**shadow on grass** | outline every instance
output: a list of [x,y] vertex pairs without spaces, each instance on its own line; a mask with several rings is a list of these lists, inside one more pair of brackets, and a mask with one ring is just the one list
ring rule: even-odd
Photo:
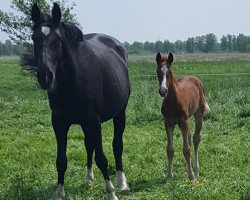
[[0,199],[3,200],[25,200],[44,199],[54,199],[54,193],[55,187],[51,185],[49,187],[41,189],[36,187],[36,186],[33,187],[27,184],[25,184],[23,180],[20,180],[20,178],[15,178],[17,179],[13,179],[8,189],[4,193],[0,195]]
[[[7,190],[0,194],[0,200],[54,200],[55,198],[56,184],[52,184],[46,187],[43,186],[38,183],[40,181],[33,181],[28,183],[26,179],[17,175],[16,177],[12,178],[9,185]],[[84,183],[76,186],[65,186],[66,194],[66,196],[71,196],[74,200],[74,197],[84,196],[87,193],[91,192],[91,190],[89,186]],[[100,193],[102,192],[100,189]]]
[[149,191],[155,189],[153,188],[164,186],[162,185],[166,184],[166,179],[164,178],[156,178],[158,179],[147,180],[143,179],[130,182],[129,185],[132,192]]

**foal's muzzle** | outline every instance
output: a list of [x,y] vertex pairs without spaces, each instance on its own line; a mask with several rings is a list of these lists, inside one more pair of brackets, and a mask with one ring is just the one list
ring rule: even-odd
[[162,97],[166,96],[164,95],[167,94],[168,90],[167,88],[162,89],[164,88],[160,88],[159,91],[160,96]]

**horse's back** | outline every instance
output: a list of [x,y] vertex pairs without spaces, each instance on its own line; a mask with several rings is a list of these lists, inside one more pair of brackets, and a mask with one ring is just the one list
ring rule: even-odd
[[104,55],[106,50],[107,52],[107,49],[111,49],[119,55],[127,65],[127,59],[128,59],[126,51],[122,44],[116,39],[108,35],[96,33],[91,33],[89,34],[84,35],[84,37],[88,42],[94,49],[98,49],[104,53]]

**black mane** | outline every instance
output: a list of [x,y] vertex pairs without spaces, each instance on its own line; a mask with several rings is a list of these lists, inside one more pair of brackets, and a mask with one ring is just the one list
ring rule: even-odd
[[77,24],[66,22],[61,22],[59,25],[59,29],[62,33],[63,31],[63,36],[66,38],[62,38],[68,40],[72,43],[75,43],[82,42],[84,38],[82,31],[75,25]]

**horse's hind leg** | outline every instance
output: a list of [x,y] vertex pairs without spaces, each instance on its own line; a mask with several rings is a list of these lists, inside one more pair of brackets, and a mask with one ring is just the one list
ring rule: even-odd
[[201,114],[198,110],[196,114],[195,112],[194,118],[195,116],[195,131],[193,136],[194,152],[194,173],[197,178],[199,175],[199,168],[198,153],[198,149],[200,141],[201,136],[200,135],[201,130],[202,126],[203,118],[203,114]]
[[87,165],[85,177],[85,181],[87,184],[91,184],[92,183],[94,179],[94,175],[92,167],[92,161],[93,157],[94,145],[91,138],[91,134],[90,136],[84,129],[84,126],[81,126],[82,129],[85,134],[85,136],[84,141],[87,154]]
[[122,157],[123,149],[123,134],[125,127],[126,118],[125,113],[125,107],[120,113],[113,118],[114,130],[113,147],[113,151],[115,159],[116,167],[116,171],[117,183],[119,187],[119,189],[123,192],[129,192],[130,190],[128,186],[127,187],[127,183],[125,175],[123,171]]
[[102,138],[101,129],[101,125],[100,118],[97,116],[93,116],[88,119],[84,125],[84,129],[86,133],[89,137],[89,140],[92,142],[89,144],[93,144],[95,153],[95,161],[97,166],[101,171],[103,175],[105,181],[106,187],[109,197],[108,199],[111,200],[117,200],[118,198],[116,197],[114,187],[109,178],[108,169],[108,162],[106,157],[103,151]]
[[172,178],[173,180],[173,161],[172,163],[174,154],[173,139],[173,132],[175,125],[170,123],[167,123],[165,120],[165,127],[167,134],[167,149],[168,165],[168,170],[167,174],[168,172],[167,178],[171,180]]

